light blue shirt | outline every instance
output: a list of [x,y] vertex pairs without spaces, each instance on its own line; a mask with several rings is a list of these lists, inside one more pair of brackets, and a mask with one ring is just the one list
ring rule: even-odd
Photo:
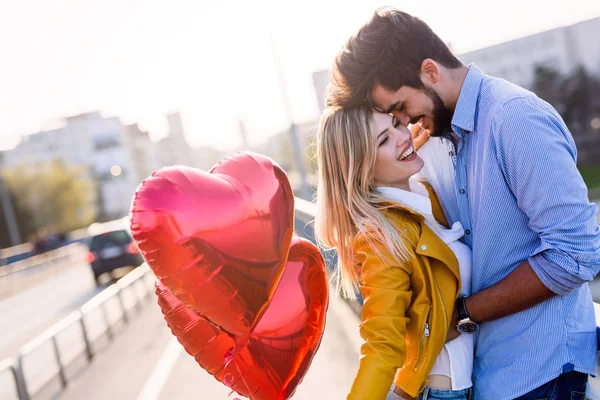
[[[476,353],[473,375],[476,399],[490,400],[512,399],[526,393],[566,372],[574,370],[594,375],[597,361],[596,325],[592,299],[587,283],[600,271],[600,229],[596,220],[596,206],[588,201],[587,187],[576,167],[577,152],[572,136],[559,115],[550,105],[532,93],[506,81],[485,75],[475,66],[471,66],[462,86],[452,122],[452,128],[459,138],[455,156],[455,189],[458,217],[466,232],[465,242],[473,251],[472,292],[478,292],[500,281],[527,259],[540,280],[558,295],[528,310],[494,321],[483,323],[476,338]],[[439,187],[442,196],[448,192]]]

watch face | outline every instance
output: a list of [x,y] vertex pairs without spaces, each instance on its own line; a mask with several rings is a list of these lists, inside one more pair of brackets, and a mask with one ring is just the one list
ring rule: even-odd
[[457,326],[457,330],[462,333],[466,333],[469,334],[474,332],[478,329],[478,325],[476,323],[470,322],[466,322],[462,323]]

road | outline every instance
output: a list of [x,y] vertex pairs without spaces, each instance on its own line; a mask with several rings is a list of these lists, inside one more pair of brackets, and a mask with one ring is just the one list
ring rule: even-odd
[[[105,288],[109,283],[96,287],[89,265],[81,262],[68,265],[54,265],[39,273],[45,277],[40,281],[38,276],[24,274],[23,281],[32,280],[33,283],[23,282],[21,290],[2,297],[0,301],[0,315],[2,315],[2,329],[0,329],[0,360],[16,357],[17,353],[29,342],[63,318],[67,316]],[[55,371],[56,364],[50,341],[29,354],[23,359],[25,377],[33,390],[41,386]],[[57,343],[67,361],[83,353],[84,347],[80,327],[76,325],[57,335]],[[100,337],[104,329],[104,321],[100,311],[95,311],[86,316],[89,334],[93,337]],[[12,379],[4,374],[0,377],[0,399],[11,398],[7,394],[12,392]],[[120,307],[114,303],[107,303],[107,315],[112,321],[120,317]],[[131,305],[133,299],[125,297],[126,305]]]
[[[58,396],[62,399],[206,399],[227,399],[230,391],[199,367],[173,338],[152,295],[150,300],[144,302],[143,307],[135,309],[128,325],[121,324],[111,343],[106,337],[101,314],[87,315],[88,334],[95,338],[93,345],[96,355],[89,367],[85,361],[84,345],[78,324],[58,335],[58,342],[64,361],[69,364],[67,371],[70,386]],[[22,347],[57,321],[78,308],[103,288],[96,288],[88,266],[81,262],[60,269],[54,276],[0,300],[0,312],[3,317],[3,327],[9,327],[0,331],[0,360],[15,356]],[[358,318],[343,301],[336,297],[331,302],[328,313],[327,328],[321,346],[306,377],[293,399],[344,398],[358,365],[358,350],[360,343],[358,332]],[[50,341],[24,357],[24,373],[29,388],[36,398],[56,398],[60,388],[57,371],[51,344]],[[17,399],[10,373],[0,374],[0,398],[4,400]],[[117,304],[108,304],[108,316],[111,321],[119,319]],[[131,299],[125,299],[126,303],[131,303]]]
[[[56,378],[42,388],[41,382],[45,382],[47,377],[55,373],[54,361],[50,346],[43,346],[26,357],[24,370],[28,384],[35,391],[40,387],[43,395],[36,398],[135,400],[206,399],[232,399],[237,397],[198,366],[191,356],[186,354],[170,333],[155,302],[155,296],[136,309],[128,325],[120,325],[111,343],[103,332],[102,316],[97,313],[86,319],[92,337],[97,338],[93,345],[96,355],[90,365],[80,362],[84,347],[77,326],[59,336],[59,345],[66,358],[75,367],[68,369],[69,387],[57,396],[58,382]],[[0,313],[3,327],[0,331],[0,361],[7,357],[14,357],[22,346],[57,321],[78,308],[103,288],[95,288],[89,266],[83,263],[76,263],[18,293],[0,299]],[[333,297],[329,308],[326,329],[322,344],[304,380],[297,390],[294,400],[344,398],[357,369],[359,354],[358,317],[350,309],[348,305],[337,297]],[[9,374],[0,375],[0,399],[15,399]],[[595,301],[600,302],[600,279],[589,284]],[[108,303],[108,318],[112,321],[120,318],[117,305]]]
[[0,301],[0,312],[3,328],[0,332],[0,360],[9,357],[14,357],[18,351],[20,347],[70,312],[76,309],[100,291],[103,287],[96,288],[90,271],[90,267],[82,262],[70,266],[64,269],[59,273],[39,283]]
[[[92,365],[71,384],[60,398],[66,400],[98,400],[103,399],[144,400],[151,399],[162,400],[233,399],[239,396],[229,396],[230,391],[198,366],[193,358],[187,354],[172,336],[163,319],[159,307],[152,301],[105,353],[100,354]],[[294,396],[294,400],[332,399],[344,398],[351,383],[358,366],[360,339],[358,335],[358,318],[343,301],[336,297],[331,302],[328,312],[327,328],[320,348],[305,378]]]

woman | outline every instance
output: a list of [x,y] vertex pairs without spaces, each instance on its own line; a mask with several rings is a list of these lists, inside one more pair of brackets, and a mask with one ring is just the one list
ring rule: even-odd
[[[448,229],[437,198],[430,187],[418,182],[414,176],[423,168],[423,160],[416,154],[410,131],[389,115],[374,112],[368,108],[331,109],[323,114],[317,136],[317,152],[319,175],[315,229],[318,240],[325,246],[336,248],[338,253],[338,282],[346,296],[355,297],[355,290],[360,290],[364,300],[360,333],[365,341],[362,346],[360,366],[347,399],[403,399],[467,399],[470,395],[473,354],[473,340],[471,335],[458,335],[455,329],[449,330],[455,301],[459,293],[467,294],[470,284],[471,254],[469,248],[458,240],[465,234],[459,222]],[[455,339],[445,344],[447,337]]]

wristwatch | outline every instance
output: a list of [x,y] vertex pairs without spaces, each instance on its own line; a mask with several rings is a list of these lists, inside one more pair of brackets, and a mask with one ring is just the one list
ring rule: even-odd
[[461,296],[456,300],[455,307],[458,322],[456,328],[461,333],[470,334],[475,332],[479,327],[477,323],[471,320],[465,303],[466,296]]

